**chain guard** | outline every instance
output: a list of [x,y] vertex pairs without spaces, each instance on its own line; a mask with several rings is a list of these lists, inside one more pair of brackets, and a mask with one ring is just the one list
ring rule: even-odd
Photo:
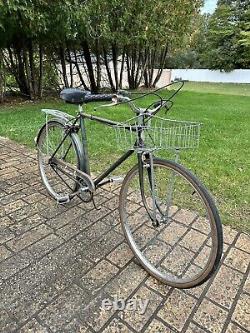
[[80,188],[74,193],[71,196],[77,195],[81,200],[85,202],[89,202],[93,199],[93,195],[95,191],[95,185],[91,177],[86,173],[61,160],[56,158],[57,157],[53,157],[49,162],[49,163],[62,172],[70,178],[74,179],[75,177],[75,181],[80,185]]

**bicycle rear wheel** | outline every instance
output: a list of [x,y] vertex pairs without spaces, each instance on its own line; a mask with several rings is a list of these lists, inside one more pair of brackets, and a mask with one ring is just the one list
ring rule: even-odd
[[[72,175],[69,178],[68,174],[63,172],[63,168],[66,172],[68,167],[58,168],[54,167],[49,162],[52,155],[55,152],[65,135],[65,128],[64,124],[57,120],[50,120],[42,127],[37,138],[38,160],[40,174],[43,182],[49,194],[57,200],[63,197],[65,197],[74,192],[79,188],[79,183],[76,176]],[[83,163],[79,139],[75,133],[70,133],[58,150],[55,156],[57,159],[65,162],[81,170],[82,164]]]
[[[149,161],[145,161],[143,172],[143,183],[140,187],[139,174],[139,169],[137,165],[131,169],[125,178],[121,189],[119,210],[123,229],[127,240],[136,257],[145,269],[156,278],[165,283],[178,288],[190,288],[202,284],[217,270],[222,253],[223,238],[220,218],[214,202],[206,189],[195,176],[182,166],[174,162],[155,158],[153,162],[154,190],[152,192],[151,170]],[[155,227],[154,215],[159,225]],[[153,201],[153,197],[155,197],[155,205]]]

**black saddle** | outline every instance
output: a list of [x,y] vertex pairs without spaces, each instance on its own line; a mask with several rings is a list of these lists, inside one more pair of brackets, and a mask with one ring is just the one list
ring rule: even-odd
[[59,97],[68,103],[74,104],[78,104],[79,105],[84,103],[86,94],[87,95],[91,93],[90,92],[75,88],[66,88],[62,90]]
[[62,90],[60,94],[60,98],[61,98],[68,103],[80,105],[84,103],[92,102],[96,101],[112,101],[113,94],[93,94],[92,95],[90,91],[85,91],[80,89],[74,88],[66,88]]

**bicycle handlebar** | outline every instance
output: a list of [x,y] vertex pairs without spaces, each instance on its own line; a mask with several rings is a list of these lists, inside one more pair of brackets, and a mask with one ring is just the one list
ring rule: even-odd
[[[159,88],[154,91],[151,91],[140,96],[133,98],[126,96],[129,93],[125,90],[118,90],[117,94],[86,94],[84,98],[84,103],[103,101],[111,101],[112,103],[104,105],[100,105],[94,109],[105,107],[108,107],[127,103],[134,112],[138,114],[142,112],[149,113],[153,115],[160,111],[161,108],[165,107],[167,111],[170,109],[173,104],[171,99],[180,91],[184,84],[184,81],[175,81],[163,87]],[[152,94],[158,96],[160,101],[150,104],[147,108],[143,109],[138,107],[134,104],[134,101],[140,99],[144,97]],[[157,94],[158,91],[177,83],[181,83],[180,87],[176,90],[166,99],[161,98],[161,96]]]
[[[179,81],[174,81],[164,86],[134,98],[130,98],[126,96],[129,92],[125,91],[127,90],[121,90],[117,92],[121,94],[121,102],[124,103],[128,103],[133,111],[139,114],[142,110],[144,113],[150,113],[148,114],[154,115],[160,111],[163,107],[165,107],[167,112],[173,106],[173,102],[172,99],[183,87],[185,82],[181,80]],[[160,100],[151,104],[146,108],[142,109],[135,106],[134,101],[150,95],[154,95],[158,97],[159,99]],[[173,92],[168,98],[164,99],[158,94],[159,91],[163,89],[178,83],[181,85],[175,90]],[[134,92],[133,92],[133,94],[139,94]]]
[[84,103],[103,101],[112,101],[112,99],[114,96],[114,94],[87,94],[84,99]]

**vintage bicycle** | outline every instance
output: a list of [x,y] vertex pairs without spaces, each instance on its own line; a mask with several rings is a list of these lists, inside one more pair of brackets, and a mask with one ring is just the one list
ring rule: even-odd
[[[107,184],[122,179],[119,177],[111,177],[112,172],[133,154],[137,155],[137,164],[123,177],[119,198],[119,211],[121,224],[127,241],[139,263],[153,276],[164,283],[179,288],[189,288],[197,286],[208,280],[218,268],[222,253],[223,238],[221,221],[215,203],[205,186],[188,170],[178,162],[179,151],[198,147],[201,123],[182,121],[165,118],[167,113],[173,105],[173,98],[180,90],[185,83],[181,82],[177,89],[172,89],[169,98],[161,97],[160,91],[166,91],[169,86],[131,98],[125,91],[120,91],[116,94],[104,94],[94,95],[89,92],[78,89],[63,89],[60,95],[65,102],[78,105],[77,115],[73,116],[58,110],[42,109],[46,116],[46,122],[40,130],[36,140],[39,168],[42,180],[49,194],[60,204],[65,204],[77,196],[84,202],[94,201],[94,196],[98,189]],[[104,172],[96,177],[91,176],[87,144],[86,121],[97,122],[113,128],[117,144],[125,150],[124,154]],[[125,122],[117,122],[85,112],[85,103],[103,101],[110,102],[98,107],[114,107],[128,105],[135,114],[132,118]],[[157,150],[173,150],[176,157],[173,161],[156,157]],[[139,107],[137,101],[151,95],[158,98],[147,107]],[[158,116],[161,110],[164,116]]]

